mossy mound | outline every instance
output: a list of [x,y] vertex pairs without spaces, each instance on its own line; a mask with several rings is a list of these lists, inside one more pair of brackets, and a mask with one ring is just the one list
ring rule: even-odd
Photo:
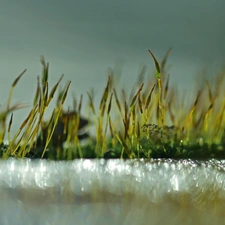
[[[202,83],[197,87],[196,94],[192,100],[186,101],[185,95],[178,93],[177,89],[169,86],[169,76],[166,71],[166,62],[170,52],[169,50],[160,64],[151,51],[149,51],[155,63],[156,72],[154,76],[143,79],[143,71],[141,72],[130,93],[118,89],[117,76],[112,72],[109,76],[98,108],[93,102],[93,94],[88,92],[89,106],[87,110],[89,117],[84,119],[81,115],[82,101],[82,95],[78,102],[75,98],[72,110],[63,111],[63,105],[68,93],[70,82],[58,93],[56,105],[48,122],[43,120],[45,112],[53,98],[63,77],[62,75],[50,91],[48,81],[49,64],[42,57],[41,61],[43,68],[42,77],[38,79],[37,88],[31,111],[14,137],[10,137],[10,131],[13,120],[12,112],[25,105],[10,105],[13,91],[17,83],[25,71],[13,82],[7,104],[7,108],[0,113],[1,134],[0,132],[1,156],[4,160],[10,157],[22,158],[26,157],[33,158],[45,158],[57,160],[70,160],[78,158],[123,158],[127,159],[140,158],[192,158],[196,159],[225,158],[225,152],[224,134],[225,128],[225,100],[223,93],[225,84],[224,77],[224,70],[214,76],[213,81],[206,81],[202,79]],[[89,135],[88,128],[95,125],[95,134]],[[4,145],[5,134],[8,134],[8,145]],[[9,124],[6,123],[6,118],[11,115]],[[86,127],[86,132],[80,132]]]

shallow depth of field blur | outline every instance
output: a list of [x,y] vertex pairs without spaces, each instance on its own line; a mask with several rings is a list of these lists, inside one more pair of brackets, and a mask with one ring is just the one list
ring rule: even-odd
[[[117,73],[123,73],[119,85],[128,89],[132,86],[142,65],[146,65],[150,74],[154,73],[154,65],[149,56],[148,49],[152,50],[158,59],[162,59],[167,49],[172,46],[173,51],[168,62],[171,82],[189,91],[193,78],[204,70],[212,78],[224,63],[225,49],[224,41],[225,35],[224,25],[225,17],[224,10],[225,2],[221,0],[215,1],[211,0],[201,1],[181,1],[177,0],[167,1],[143,0],[139,2],[134,0],[128,1],[106,1],[98,0],[78,1],[40,0],[20,1],[12,0],[1,2],[0,13],[0,26],[2,35],[0,41],[0,72],[1,76],[0,89],[0,105],[6,105],[6,99],[11,83],[23,70],[27,69],[22,82],[18,84],[12,101],[16,102],[20,101],[31,105],[34,96],[32,94],[36,87],[36,79],[40,72],[40,56],[43,55],[50,64],[50,84],[55,84],[61,74],[65,74],[65,80],[72,80],[68,97],[65,103],[66,108],[72,105],[72,93],[78,97],[84,95],[83,101],[87,103],[88,99],[86,92],[93,88],[96,96],[96,102],[100,100],[102,89],[107,79],[109,67],[115,68]],[[14,134],[29,111],[28,108],[15,113],[12,130]]]
[[[167,74],[170,74],[170,85],[176,88],[188,98],[195,99],[199,88],[208,86],[204,81],[208,79],[212,83],[217,83],[216,78],[224,65],[225,53],[225,47],[224,43],[225,33],[224,27],[225,15],[223,11],[225,7],[225,2],[220,0],[215,3],[213,0],[199,1],[181,1],[177,0],[167,1],[143,0],[139,2],[132,0],[128,2],[124,1],[77,1],[67,0],[63,2],[56,0],[39,1],[33,0],[27,2],[26,0],[20,1],[13,0],[9,2],[5,1],[1,3],[0,12],[0,24],[2,36],[0,42],[1,51],[0,56],[0,72],[1,76],[0,89],[0,97],[1,109],[7,106],[7,98],[12,83],[23,70],[28,69],[16,86],[11,104],[24,103],[29,107],[15,111],[13,115],[13,121],[10,131],[12,138],[31,110],[37,84],[37,76],[41,75],[40,58],[42,54],[50,64],[48,85],[50,91],[57,82],[60,76],[64,74],[63,83],[59,85],[62,90],[69,81],[71,82],[67,97],[62,108],[66,110],[73,108],[73,97],[79,100],[83,95],[81,115],[88,117],[87,105],[90,99],[86,92],[93,93],[93,102],[98,108],[110,71],[120,78],[117,87],[118,91],[123,89],[129,94],[133,85],[137,80],[141,70],[146,64],[146,79],[155,75],[155,65],[147,50],[151,50],[160,63],[166,52],[171,46],[172,50],[167,62]],[[43,119],[49,119],[56,102],[56,97],[50,102]],[[201,112],[205,115],[208,105]],[[188,107],[183,109],[188,114],[190,109]],[[135,86],[134,92],[141,86]],[[7,125],[11,118],[7,117]],[[164,124],[170,126],[175,124]],[[194,105],[191,101],[189,105]]]

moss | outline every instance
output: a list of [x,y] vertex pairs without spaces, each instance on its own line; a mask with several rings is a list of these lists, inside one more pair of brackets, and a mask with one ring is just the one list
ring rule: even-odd
[[[144,82],[142,72],[129,93],[118,89],[114,72],[109,76],[98,106],[94,105],[93,94],[88,92],[89,106],[86,111],[90,112],[88,118],[81,117],[82,95],[79,102],[75,98],[73,110],[63,111],[63,105],[68,93],[70,82],[59,92],[58,87],[64,76],[60,76],[58,82],[49,91],[48,79],[49,64],[42,58],[42,77],[38,79],[36,92],[31,111],[13,138],[10,134],[11,125],[13,122],[13,111],[26,105],[10,105],[14,89],[25,71],[16,78],[11,87],[6,109],[0,113],[0,123],[1,127],[0,140],[0,156],[5,159],[12,157],[46,158],[54,160],[71,160],[77,158],[123,158],[127,159],[136,158],[191,158],[195,159],[224,158],[225,154],[225,145],[224,141],[225,119],[224,111],[225,107],[225,99],[223,95],[224,83],[224,70],[217,74],[213,81],[202,82],[197,91],[190,105],[184,105],[185,100],[182,94],[169,85],[169,77],[166,72],[166,63],[170,50],[166,54],[160,64],[153,53],[149,51],[154,61],[156,70],[155,76],[149,77]],[[45,112],[57,91],[56,104],[49,121],[43,121]],[[95,135],[88,135],[88,129],[93,123],[95,127]],[[4,145],[4,138],[8,133],[8,145]],[[11,115],[10,123],[6,125],[6,118]],[[80,133],[86,127],[86,132]]]

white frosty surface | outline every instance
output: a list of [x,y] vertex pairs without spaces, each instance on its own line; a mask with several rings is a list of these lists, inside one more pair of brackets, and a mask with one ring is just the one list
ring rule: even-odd
[[[225,201],[225,161],[210,160],[206,162],[186,160],[153,160],[149,161],[139,160],[90,160],[86,159],[67,162],[61,162],[42,160],[22,160],[10,159],[6,161],[0,161],[0,224],[82,224],[87,225],[96,224],[173,224],[223,224],[223,220]],[[147,223],[150,219],[152,223]]]

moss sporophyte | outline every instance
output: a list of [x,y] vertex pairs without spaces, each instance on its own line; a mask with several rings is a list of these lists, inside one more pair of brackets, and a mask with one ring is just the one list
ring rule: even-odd
[[[77,108],[75,103],[73,110],[63,110],[63,105],[68,93],[70,82],[60,92],[58,87],[64,77],[62,75],[50,91],[49,89],[48,78],[49,65],[42,56],[41,61],[43,67],[42,78],[38,78],[36,91],[34,95],[33,105],[27,117],[22,123],[19,129],[12,138],[11,133],[11,126],[13,122],[13,111],[28,106],[20,104],[10,106],[14,89],[26,70],[16,78],[11,87],[6,108],[0,112],[0,139],[1,147],[0,156],[4,159],[11,157],[22,158],[26,157],[33,158],[45,158],[57,160],[71,160],[77,158],[122,158],[126,159],[139,158],[194,158],[198,159],[217,158],[225,158],[225,150],[224,134],[225,126],[225,99],[223,94],[225,71],[221,70],[212,81],[202,79],[192,100],[186,101],[185,95],[169,85],[169,76],[166,71],[166,63],[171,50],[169,50],[160,64],[153,53],[149,51],[155,65],[155,75],[144,80],[145,69],[142,70],[130,93],[124,90],[118,90],[117,78],[113,70],[111,70],[98,107],[94,104],[93,93],[87,92],[89,101],[87,111],[90,115],[85,118],[81,117],[82,95]],[[57,90],[56,104],[49,120],[44,122],[44,115]],[[88,129],[95,126],[95,134],[89,134]],[[84,128],[88,130],[81,133]],[[74,103],[78,101],[74,97]],[[6,121],[9,116],[9,122]]]

